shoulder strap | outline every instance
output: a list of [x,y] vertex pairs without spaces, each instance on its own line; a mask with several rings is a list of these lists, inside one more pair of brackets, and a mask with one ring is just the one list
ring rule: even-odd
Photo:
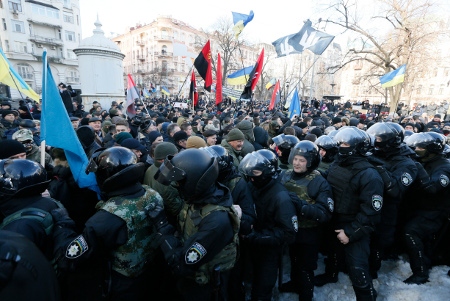
[[[2,229],[11,223],[17,220],[22,219],[33,219],[39,221],[43,226],[47,235],[51,235],[53,228],[53,219],[51,214],[47,211],[38,208],[31,207],[25,208],[18,211],[6,217],[0,225],[0,229]],[[60,209],[64,206],[60,202],[50,199],[55,202]]]

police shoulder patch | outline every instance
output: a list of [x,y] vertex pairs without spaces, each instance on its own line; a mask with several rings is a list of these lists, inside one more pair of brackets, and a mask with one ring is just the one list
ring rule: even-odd
[[67,248],[65,256],[70,259],[74,259],[81,256],[83,254],[88,250],[88,245],[86,241],[82,235],[80,235],[74,239],[69,245]]
[[328,208],[330,212],[334,212],[334,203],[333,199],[329,198],[328,198],[327,202]]
[[298,233],[298,219],[296,215],[293,215],[291,219],[293,227],[296,233],[297,231]]
[[186,264],[194,264],[198,262],[207,254],[207,251],[200,243],[196,242],[192,244],[192,245],[187,251],[185,255],[185,260]]
[[382,196],[378,195],[373,195],[372,198],[372,207],[373,207],[375,211],[377,211],[381,210],[383,204],[383,200]]
[[439,181],[441,185],[441,186],[446,187],[449,183],[449,178],[445,175],[440,175],[439,180]]
[[402,174],[401,179],[401,183],[405,186],[409,186],[413,181],[413,180],[410,174],[406,172]]

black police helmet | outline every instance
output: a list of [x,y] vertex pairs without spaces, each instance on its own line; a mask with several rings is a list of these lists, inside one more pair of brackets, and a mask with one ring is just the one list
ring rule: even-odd
[[[380,149],[391,148],[399,148],[404,139],[404,129],[399,125],[395,123],[391,122],[380,122],[373,125],[367,130],[367,134],[375,136],[374,146]],[[377,138],[381,139],[381,141],[376,141]]]
[[182,151],[175,156],[169,155],[159,169],[159,172],[155,175],[155,179],[159,182],[165,185],[169,185],[173,181],[179,183],[177,188],[187,203],[192,203],[199,199],[205,194],[210,192],[218,177],[219,173],[219,169],[217,161],[211,154],[203,150],[193,148]]
[[212,146],[200,148],[205,151],[206,151],[217,160],[219,168],[219,177],[228,175],[229,172],[231,172],[234,165],[233,158],[223,146],[218,145],[214,145]]
[[321,159],[325,162],[331,162],[335,159],[334,158],[338,151],[338,148],[336,144],[331,137],[330,137],[326,135],[323,135],[316,139],[314,143],[321,149],[325,150],[326,152],[325,156]]
[[6,159],[0,161],[0,199],[8,199],[14,196],[27,196],[39,194],[45,191],[50,181],[47,178],[47,171],[38,163],[30,160],[22,159]]
[[115,146],[107,149],[96,155],[94,159],[97,166],[95,172],[97,183],[103,192],[108,192],[120,189],[139,182],[142,178],[145,172],[145,167],[144,163],[138,163],[138,160],[135,154],[129,149],[119,146]]
[[308,140],[303,140],[295,145],[291,150],[291,152],[289,158],[289,164],[293,164],[294,158],[296,155],[303,156],[307,161],[307,170],[310,171],[314,170],[319,166],[320,160],[320,156],[318,147],[312,142]]

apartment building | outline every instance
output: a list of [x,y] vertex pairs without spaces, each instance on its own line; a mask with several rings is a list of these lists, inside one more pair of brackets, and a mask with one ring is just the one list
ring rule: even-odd
[[[47,49],[47,55],[55,81],[73,85],[80,84],[77,56],[72,51],[78,46],[81,39],[81,23],[79,0],[2,0],[0,4],[1,29],[0,34],[0,46],[15,69],[36,93],[41,93],[42,79],[42,50]],[[19,91],[0,85],[0,96],[7,96],[13,98],[21,98]]]

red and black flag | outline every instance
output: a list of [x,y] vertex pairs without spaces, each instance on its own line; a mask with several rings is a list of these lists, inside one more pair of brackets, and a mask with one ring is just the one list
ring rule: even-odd
[[260,77],[262,70],[264,58],[264,48],[263,48],[260,54],[254,67],[249,76],[249,79],[241,95],[241,99],[251,99],[252,92],[256,86],[257,83]]
[[196,82],[195,73],[193,70],[191,76],[190,90],[189,95],[189,99],[193,101],[194,106],[196,106],[198,102],[198,93],[196,89]]
[[275,109],[274,108],[280,101],[280,81],[278,80],[275,85],[275,88],[274,88],[270,104],[269,106],[269,110]]
[[211,93],[212,77],[211,52],[210,47],[210,42],[209,39],[197,57],[194,62],[194,65],[200,75],[204,80],[205,81],[204,86],[205,90],[206,90]]
[[218,53],[217,65],[216,74],[216,106],[218,106],[222,101],[222,64],[221,60],[220,53]]

